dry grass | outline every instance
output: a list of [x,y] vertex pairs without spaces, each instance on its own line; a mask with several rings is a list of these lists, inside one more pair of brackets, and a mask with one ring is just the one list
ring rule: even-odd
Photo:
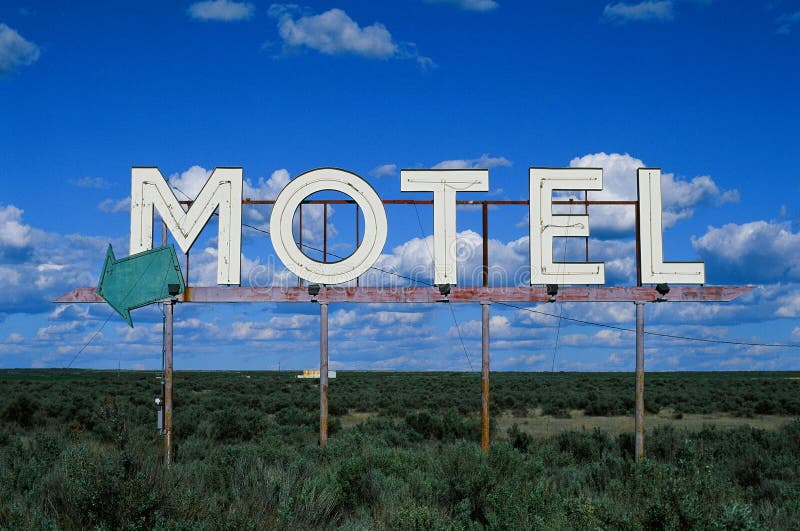
[[[579,410],[570,411],[570,418],[558,418],[542,414],[541,409],[536,409],[523,416],[516,415],[506,412],[495,418],[497,438],[504,438],[508,429],[516,423],[521,430],[535,437],[545,437],[556,434],[564,430],[591,430],[599,428],[613,435],[634,430],[634,416],[588,416]],[[720,413],[708,414],[683,414],[681,418],[675,418],[672,410],[665,408],[656,415],[647,414],[645,418],[645,427],[648,431],[658,426],[669,425],[679,429],[699,430],[706,426],[714,426],[718,428],[728,428],[746,426],[762,429],[773,430],[778,429],[795,418],[790,416],[766,415],[756,416],[749,418],[732,416]],[[347,415],[339,417],[343,428],[351,428],[379,414],[374,412],[349,411]]]
[[[533,436],[544,437],[566,430],[592,430],[597,427],[614,435],[624,432],[631,432],[635,429],[633,416],[586,416],[582,411],[574,410],[570,412],[570,418],[557,418],[542,415],[540,410],[529,412],[529,416],[516,416],[506,413],[496,418],[498,435],[503,438],[507,429],[516,423],[521,430]],[[645,429],[649,430],[655,427],[668,424],[680,429],[685,428],[693,430],[700,429],[706,426],[714,426],[720,428],[727,428],[743,426],[774,430],[793,420],[793,417],[772,415],[755,416],[751,418],[735,417],[719,413],[709,414],[683,414],[681,418],[674,418],[674,412],[665,408],[656,415],[650,414],[645,415]]]
[[372,417],[377,416],[378,413],[374,412],[370,412],[348,411],[348,414],[339,417],[341,424],[343,428],[350,428],[367,420]]

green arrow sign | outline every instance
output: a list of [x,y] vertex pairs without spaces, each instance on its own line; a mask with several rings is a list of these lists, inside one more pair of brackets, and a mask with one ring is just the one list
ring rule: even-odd
[[[173,246],[164,246],[116,260],[111,245],[109,245],[103,269],[96,292],[114,308],[131,327],[133,327],[130,311],[184,292],[185,284],[175,250]],[[170,294],[170,285],[174,287]]]

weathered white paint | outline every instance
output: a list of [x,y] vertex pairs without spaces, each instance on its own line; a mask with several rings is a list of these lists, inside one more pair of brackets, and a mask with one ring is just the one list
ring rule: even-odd
[[[387,221],[384,207],[380,198],[371,186],[357,175],[340,169],[322,168],[310,171],[297,177],[288,183],[280,193],[273,207],[270,222],[272,243],[279,258],[290,271],[312,283],[325,284],[336,284],[353,280],[368,270],[379,257],[387,237]],[[295,211],[304,199],[313,194],[324,190],[333,190],[347,195],[354,199],[363,213],[365,222],[363,240],[353,254],[343,260],[332,263],[322,263],[309,258],[300,250],[293,237],[292,224]]]
[[638,172],[641,262],[642,284],[672,283],[681,284],[705,284],[705,273],[704,262],[664,262],[663,251],[661,170],[657,168],[640,168]]
[[133,167],[132,171],[130,253],[139,253],[153,248],[153,227],[154,207],[165,222],[178,245],[184,253],[188,252],[213,213],[219,207],[218,259],[217,284],[240,284],[243,168],[215,168],[190,208],[185,211],[157,167]]
[[576,214],[562,215],[554,215],[552,211],[552,194],[554,190],[602,190],[602,169],[584,168],[529,168],[530,186],[530,234],[531,284],[605,284],[604,263],[553,263],[553,237],[584,237],[589,235],[589,216]]
[[[372,187],[357,175],[340,169],[322,168],[310,171],[295,178],[280,192],[272,211],[270,222],[272,243],[279,258],[291,272],[312,283],[336,284],[353,280],[368,270],[379,258],[386,240],[388,228],[383,203]],[[153,216],[156,209],[183,252],[188,252],[215,210],[219,209],[218,258],[217,283],[222,284],[240,284],[243,168],[215,168],[190,208],[183,208],[158,169],[154,167],[133,167],[132,173],[130,254],[142,252],[153,248]],[[589,168],[531,168],[529,172],[530,186],[530,242],[531,284],[604,284],[604,263],[562,263],[553,261],[553,237],[585,237],[589,235],[589,218],[582,214],[557,215],[552,213],[552,194],[554,190],[602,190],[602,170]],[[295,242],[292,230],[293,214],[304,199],[322,190],[340,191],[354,199],[364,214],[364,239],[352,255],[338,262],[320,263],[306,256]],[[434,280],[436,284],[457,284],[456,193],[460,191],[488,191],[488,170],[484,169],[401,170],[401,191],[433,191],[434,221]],[[659,169],[638,169],[641,266],[642,283],[704,284],[705,280],[704,264],[700,262],[663,262],[661,173]]]
[[488,169],[426,169],[424,170],[401,170],[401,191],[428,191],[433,192],[434,225],[433,229],[434,237],[433,253],[434,263],[434,283],[438,285],[445,284],[457,284],[456,199],[456,193],[462,191],[488,191],[489,182]]

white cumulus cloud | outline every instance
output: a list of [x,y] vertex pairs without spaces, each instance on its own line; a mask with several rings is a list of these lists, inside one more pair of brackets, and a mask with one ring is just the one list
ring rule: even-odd
[[364,26],[360,25],[341,9],[334,8],[319,14],[305,14],[296,17],[297,7],[292,5],[273,4],[269,10],[270,15],[278,19],[278,32],[286,49],[297,49],[306,48],[328,55],[351,54],[373,59],[414,59],[423,70],[434,67],[435,63],[429,58],[419,54],[414,43],[395,41],[386,26],[378,22]]
[[248,2],[237,2],[229,0],[210,0],[193,3],[188,9],[189,14],[192,18],[200,20],[208,20],[229,22],[248,19],[252,17],[255,11],[254,5]]
[[115,213],[130,212],[130,197],[119,199],[115,199],[109,198],[104,200],[98,204],[98,209],[103,212],[110,213]]
[[385,164],[376,167],[372,169],[369,173],[369,175],[378,178],[388,176],[397,175],[397,164]]
[[490,11],[499,7],[499,4],[494,0],[425,0],[429,3],[437,3],[454,5],[464,10],[473,11]]
[[29,245],[31,237],[31,227],[21,222],[23,211],[13,205],[4,206],[0,205],[0,254],[4,247],[17,248],[22,248]]
[[620,2],[606,5],[603,11],[603,15],[605,19],[616,22],[643,21],[660,21],[671,20],[674,15],[673,10],[674,6],[672,0],[646,0],[638,3],[632,3]]
[[103,189],[109,187],[108,181],[103,178],[99,177],[90,177],[86,176],[78,179],[70,180],[70,184],[80,188],[86,188]]
[[[711,176],[699,176],[686,180],[676,177],[673,173],[662,172],[662,189],[663,223],[664,229],[673,226],[677,221],[693,216],[695,207],[703,203],[710,202],[718,204],[738,201],[739,195],[736,190],[721,191]],[[603,168],[603,191],[589,191],[589,200],[635,200],[637,196],[637,169],[648,167],[642,160],[627,154],[601,152],[577,157],[570,161],[570,167]],[[635,212],[633,206],[591,206],[590,215],[593,234],[614,233],[632,231],[635,223]],[[562,193],[561,196],[580,197],[582,200],[582,194]],[[559,213],[565,214],[569,212],[565,206]],[[582,214],[582,208],[576,207],[574,212]]]
[[[287,185],[291,177],[286,169],[280,169],[273,172],[269,178],[259,177],[255,182],[246,177],[243,182],[243,199],[266,200],[275,199],[280,191]],[[213,172],[198,165],[193,165],[184,172],[172,174],[168,180],[171,187],[175,190],[179,199],[196,198]]]
[[[433,236],[429,235],[424,238],[413,238],[393,248],[391,252],[382,254],[375,266],[381,270],[373,269],[364,274],[364,285],[408,285],[411,279],[424,283],[431,283],[433,276]],[[530,279],[528,237],[524,237],[506,243],[495,239],[489,239],[489,278],[492,285],[502,286],[511,285],[525,285]],[[480,285],[482,280],[482,238],[480,234],[468,229],[457,233],[456,250],[458,265],[458,285]],[[382,271],[396,274],[387,274]]]
[[538,365],[547,360],[549,358],[544,354],[532,354],[528,355],[524,354],[519,354],[521,355],[509,357],[500,363],[501,368],[512,368],[517,369],[521,368],[529,369],[531,366]]
[[[192,200],[196,198],[214,171],[208,170],[198,165],[194,165],[184,171],[174,173],[167,178],[168,183],[179,200]],[[284,169],[276,170],[268,179],[261,177],[254,182],[248,179],[243,180],[243,198],[258,199],[274,199],[278,193],[289,180],[288,172]],[[111,213],[127,212],[130,208],[130,197],[119,199],[106,199],[97,206],[101,211]]]
[[195,199],[210,176],[212,172],[198,165],[194,165],[180,174],[176,173],[169,176],[168,181],[170,187],[177,191],[179,199]]
[[19,67],[31,65],[39,59],[40,55],[39,47],[35,44],[27,40],[16,31],[5,24],[0,23],[0,76],[7,74]]
[[286,45],[292,47],[306,47],[330,55],[350,53],[367,57],[384,59],[392,57],[397,53],[398,47],[393,40],[391,34],[383,24],[377,23],[367,26],[361,27],[342,10],[335,8],[320,14],[303,16],[295,20],[287,11],[281,16],[278,24],[279,32]]
[[244,181],[243,196],[250,199],[261,200],[275,199],[283,188],[289,183],[290,179],[289,172],[285,169],[280,169],[273,172],[269,178],[259,177],[254,183],[247,179]]
[[710,227],[702,237],[692,239],[692,245],[695,250],[706,263],[706,268],[714,281],[751,283],[756,282],[800,281],[800,233],[792,231],[791,225],[787,222],[769,222],[761,220],[742,224],[729,223],[720,227]]
[[509,167],[513,164],[508,159],[502,156],[496,157],[492,157],[487,154],[484,154],[479,157],[471,159],[454,159],[441,161],[432,167],[435,169],[465,169],[484,168],[489,169],[504,166]]

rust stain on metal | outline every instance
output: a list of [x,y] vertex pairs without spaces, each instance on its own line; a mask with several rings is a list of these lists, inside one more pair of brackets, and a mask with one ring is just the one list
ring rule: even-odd
[[[278,302],[312,302],[306,287],[233,287],[225,286],[187,287],[185,292],[178,298],[178,302],[191,303]],[[420,303],[441,302],[441,296],[436,287],[400,287],[392,288],[352,286],[348,287],[322,287],[317,298],[318,302],[367,303]],[[468,287],[452,287],[449,297],[450,303],[501,302],[533,303],[549,301],[545,287]],[[557,300],[567,302],[655,302],[660,299],[655,287],[560,287]],[[725,302],[730,301],[752,290],[755,286],[673,286],[670,291],[665,302]],[[93,286],[75,289],[55,299],[54,303],[100,303],[105,301],[97,295]]]
[[[360,235],[360,223],[359,208],[357,203],[355,206],[355,249],[358,249],[360,243],[359,239]],[[360,284],[360,277],[355,278],[357,288]]]
[[[640,217],[638,203],[637,199],[637,206],[635,209],[635,252],[636,274],[636,282],[638,287],[642,287],[641,252],[640,223]],[[638,196],[638,188],[637,190],[637,198]]]
[[[637,200],[552,200],[553,205],[566,205],[570,204],[585,205],[633,205],[637,204]],[[456,204],[467,205],[529,205],[529,200],[457,200]],[[382,204],[395,205],[432,205],[434,200],[428,199],[382,199]],[[351,199],[320,199],[303,200],[301,204],[323,204],[334,205],[355,204],[356,202]],[[242,200],[242,205],[273,205],[276,200],[257,200],[246,198]],[[191,205],[193,201],[186,200],[182,200],[178,203],[185,205]]]
[[484,287],[488,287],[489,281],[489,274],[488,263],[489,259],[488,254],[488,206],[485,202],[482,206],[482,284]]

